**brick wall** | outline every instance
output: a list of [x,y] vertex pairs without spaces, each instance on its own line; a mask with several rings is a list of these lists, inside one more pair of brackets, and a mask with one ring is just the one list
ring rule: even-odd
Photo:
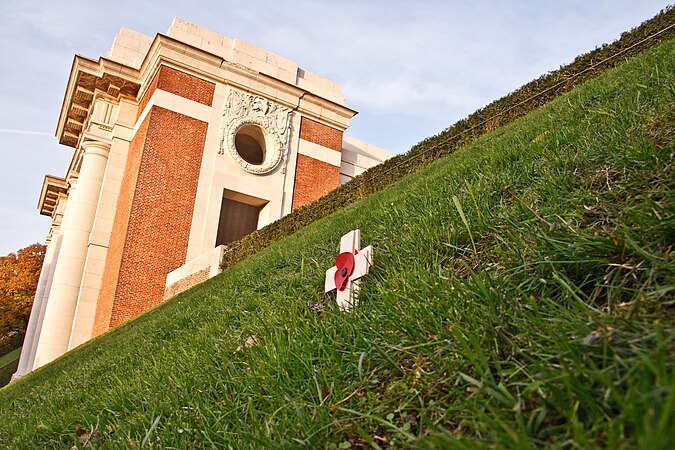
[[158,74],[159,78],[157,88],[208,106],[212,105],[215,88],[215,84],[169,67],[161,67]]
[[208,106],[212,106],[213,97],[215,89],[215,84],[201,79],[166,66],[160,66],[160,67],[144,94],[137,111],[137,119],[142,113],[156,89],[166,91]]
[[338,167],[304,155],[298,155],[295,178],[292,207],[293,210],[310,203],[338,187],[339,181],[339,174],[340,168]]
[[185,259],[196,192],[208,124],[202,121],[159,107],[153,106],[141,127],[132,141],[110,245],[109,255],[104,272],[104,287],[101,291],[94,329],[96,335],[135,316],[162,301],[164,292],[166,275],[184,263]]
[[300,138],[331,149],[336,151],[341,152],[342,146],[343,133],[341,131],[305,117],[301,117]]
[[[120,192],[96,312],[93,334],[95,336],[161,302],[164,294],[166,274],[184,264],[208,123],[162,108],[153,106],[131,141]],[[209,106],[212,104],[215,84],[166,66],[161,66],[139,102],[137,117],[141,115],[157,88]]]
[[142,97],[139,103],[136,116],[136,121],[141,116],[152,96],[156,90],[159,80],[159,75],[161,72],[163,67],[161,67],[149,85]]
[[184,263],[186,254],[199,174],[208,124],[204,122],[161,108],[153,107],[140,165],[131,211],[110,322],[111,327],[123,322],[159,303],[163,297],[166,275]]
[[165,289],[164,294],[164,299],[170,298],[192,287],[209,279],[211,269],[209,267],[189,275],[186,277],[172,284]]
[[146,137],[151,116],[147,115],[130,143],[126,164],[123,176],[105,264],[96,310],[92,336],[97,336],[109,329],[110,321],[124,248],[135,188],[137,181],[142,152]]
[[[310,203],[338,187],[339,183],[340,168],[330,164],[298,153],[295,175],[292,206],[293,210]],[[308,141],[338,152],[342,150],[342,132],[336,129],[307,118],[301,117],[300,139]]]

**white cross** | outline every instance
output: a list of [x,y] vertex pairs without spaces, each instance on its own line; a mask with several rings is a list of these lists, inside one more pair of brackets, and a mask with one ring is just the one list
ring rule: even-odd
[[[368,274],[369,269],[373,262],[373,249],[372,244],[360,251],[360,230],[356,229],[346,234],[341,238],[340,245],[340,255],[336,260],[336,265],[326,271],[325,286],[325,292],[327,293],[337,289],[337,304],[342,311],[350,311],[356,303],[360,286],[360,278]],[[349,255],[341,256],[345,253],[351,253],[353,255],[353,270],[350,275],[347,267],[337,268],[337,262],[341,260],[350,259]],[[336,275],[339,269],[342,273],[342,278],[347,278],[344,283],[341,290],[336,284]]]

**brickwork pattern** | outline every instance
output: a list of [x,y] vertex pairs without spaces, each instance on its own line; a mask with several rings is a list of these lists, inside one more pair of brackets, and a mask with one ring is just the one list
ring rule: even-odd
[[137,113],[137,118],[141,115],[146,106],[156,89],[162,90],[208,106],[212,105],[215,88],[215,84],[166,66],[161,66],[141,99]]
[[157,88],[211,107],[215,89],[215,84],[180,71],[169,67],[161,67],[159,74],[159,79]]
[[110,322],[111,328],[137,315],[162,301],[164,293],[166,274],[184,264],[208,123],[157,107],[153,107],[140,165],[129,221]]
[[141,99],[137,110],[136,121],[140,117],[156,90],[159,82],[160,74],[162,69],[161,67],[154,77]]
[[305,140],[339,152],[341,152],[342,148],[343,133],[341,131],[305,117],[301,117],[300,138]]
[[137,181],[142,152],[150,121],[150,115],[147,115],[130,143],[126,164],[121,184],[120,191],[103,274],[101,287],[97,303],[92,337],[98,336],[110,328],[110,322],[123,252],[135,189]]
[[104,287],[99,298],[95,328],[96,335],[133,317],[161,302],[164,294],[166,274],[184,264],[208,123],[162,108],[153,106],[131,144],[129,158],[125,172],[123,184],[111,239],[108,261],[104,273]]
[[172,284],[165,289],[164,295],[164,299],[168,299],[188,289],[209,279],[210,277],[210,268],[205,268],[186,277]]
[[296,167],[292,206],[293,210],[312,202],[338,187],[339,183],[339,176],[340,168],[338,167],[310,157],[299,154]]

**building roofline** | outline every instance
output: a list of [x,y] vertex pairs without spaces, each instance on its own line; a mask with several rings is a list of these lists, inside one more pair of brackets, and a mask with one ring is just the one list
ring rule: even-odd
[[60,143],[72,147],[76,146],[89,113],[89,108],[96,90],[103,91],[115,96],[123,95],[136,97],[140,83],[140,75],[138,70],[104,57],[95,60],[81,55],[75,55],[67,84],[55,134]]
[[67,181],[63,178],[51,175],[46,175],[44,178],[38,203],[38,211],[43,215],[52,216],[55,210],[59,195],[65,195],[67,192]]

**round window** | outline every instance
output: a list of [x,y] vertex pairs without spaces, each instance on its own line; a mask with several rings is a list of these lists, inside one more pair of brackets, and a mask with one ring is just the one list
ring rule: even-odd
[[260,165],[265,161],[266,153],[266,145],[265,136],[261,128],[255,125],[245,125],[237,131],[235,138],[235,147],[238,154],[248,163],[254,165]]
[[233,121],[228,128],[226,140],[230,156],[241,168],[248,172],[259,175],[269,173],[277,167],[283,158],[283,145],[275,134],[269,132],[269,124],[262,117],[245,117]]

